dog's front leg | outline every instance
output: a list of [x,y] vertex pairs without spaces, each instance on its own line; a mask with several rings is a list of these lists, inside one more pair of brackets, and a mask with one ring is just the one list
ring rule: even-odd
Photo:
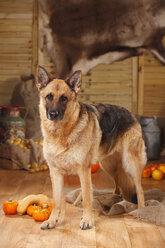
[[91,171],[90,167],[88,168],[83,168],[79,171],[79,175],[80,179],[82,193],[83,203],[83,214],[82,219],[80,223],[80,228],[83,229],[83,230],[92,228],[92,190],[91,175]]
[[41,229],[50,229],[55,228],[56,225],[58,221],[59,216],[61,209],[62,205],[61,207],[64,197],[63,198],[64,190],[64,176],[60,173],[59,172],[56,168],[52,167],[51,169],[50,167],[50,175],[52,184],[53,200],[53,207],[52,212],[48,220],[43,222],[41,226]]

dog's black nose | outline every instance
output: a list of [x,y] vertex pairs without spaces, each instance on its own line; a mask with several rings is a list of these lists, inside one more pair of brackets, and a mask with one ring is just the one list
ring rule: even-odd
[[53,111],[49,111],[49,118],[52,120],[56,119],[58,117],[59,113],[59,111],[57,110],[51,110]]

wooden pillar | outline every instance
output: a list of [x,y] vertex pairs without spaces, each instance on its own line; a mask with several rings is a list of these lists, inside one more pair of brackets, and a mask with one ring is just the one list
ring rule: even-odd
[[138,82],[138,115],[143,115],[143,107],[144,91],[144,55],[143,55],[139,57],[139,61],[138,65],[139,63],[138,69],[139,73]]
[[138,96],[137,92],[138,88],[138,57],[133,57],[132,60],[132,112],[133,114],[137,114],[138,111],[137,106],[138,108],[137,104]]
[[35,76],[36,72],[36,68],[38,64],[38,52],[39,40],[38,42],[39,34],[39,27],[38,29],[39,24],[38,17],[39,13],[38,6],[38,0],[33,0],[33,14],[32,31],[32,72]]

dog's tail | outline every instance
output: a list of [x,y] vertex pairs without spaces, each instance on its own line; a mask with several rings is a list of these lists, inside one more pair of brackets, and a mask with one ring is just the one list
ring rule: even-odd
[[[100,166],[105,173],[113,178],[117,188],[118,188],[123,198],[128,201],[133,203],[137,204],[137,199],[136,188],[132,178],[131,177],[128,173],[126,173],[122,166],[119,166],[120,169],[118,171],[112,170],[109,169],[111,168],[110,166],[106,167],[109,170],[106,170],[104,166],[109,164],[109,160],[107,159],[106,161],[106,159],[101,163],[100,161]],[[118,163],[116,164],[122,163],[118,161]],[[111,161],[111,165],[113,161]]]

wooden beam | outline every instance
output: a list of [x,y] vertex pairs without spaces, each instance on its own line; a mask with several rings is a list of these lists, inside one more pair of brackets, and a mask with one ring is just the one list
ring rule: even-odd
[[39,45],[38,38],[39,36],[38,31],[39,33],[38,24],[38,0],[34,0],[33,5],[33,15],[32,32],[32,72],[35,76],[36,70],[36,69],[38,62],[38,43]]
[[140,115],[143,115],[143,105],[144,89],[144,56],[140,56],[139,58],[138,69],[139,73],[138,82],[138,113],[136,114]]
[[138,59],[139,58],[135,57],[133,58],[132,59],[132,112],[133,114],[137,114],[138,110],[137,109],[137,102],[138,98],[137,100],[138,96],[137,97],[138,93],[137,95],[138,83]]
[[162,39],[163,46],[165,46],[165,34]]

